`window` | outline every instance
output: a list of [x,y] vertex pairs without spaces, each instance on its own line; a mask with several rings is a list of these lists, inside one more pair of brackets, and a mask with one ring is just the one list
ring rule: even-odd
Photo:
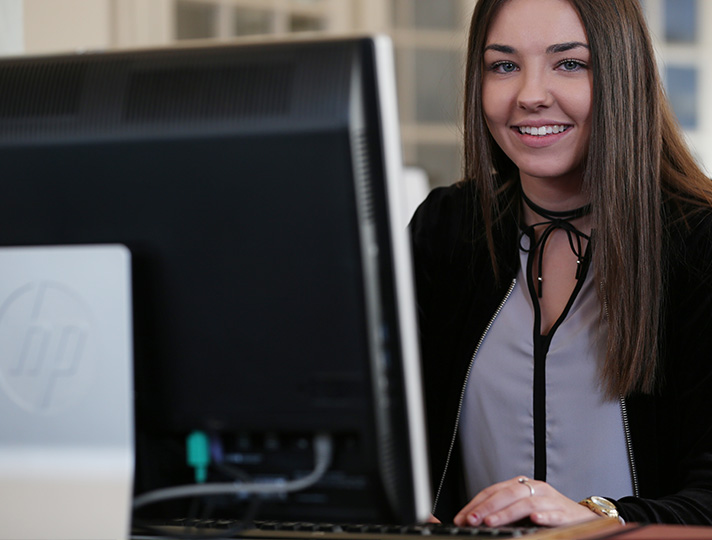
[[673,43],[695,43],[697,40],[697,31],[698,9],[697,0],[664,0],[664,27],[665,41]]
[[205,3],[186,1],[177,1],[175,13],[175,32],[179,39],[200,39],[209,38],[215,35],[215,23],[217,16],[217,6]]
[[669,98],[679,122],[684,129],[696,129],[698,116],[697,102],[698,90],[698,72],[696,68],[692,67],[671,66],[665,69],[666,86]]
[[459,18],[461,10],[458,0],[392,0],[392,10],[393,25],[398,28],[413,28],[423,30],[456,30],[461,22]]
[[265,34],[270,33],[274,24],[272,12],[268,10],[249,8],[234,8],[234,36],[241,36]]

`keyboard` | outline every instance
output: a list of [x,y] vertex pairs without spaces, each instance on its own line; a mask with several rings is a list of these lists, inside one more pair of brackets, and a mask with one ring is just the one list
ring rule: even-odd
[[[401,538],[426,537],[431,540],[435,537],[447,537],[452,540],[456,537],[491,538],[516,538],[531,534],[541,529],[531,526],[510,526],[494,528],[486,527],[457,527],[453,525],[430,524],[408,525],[356,524],[341,524],[298,522],[256,521],[246,528],[239,520],[221,519],[210,520],[200,519],[178,519],[151,525],[150,529],[153,533],[163,531],[167,535],[187,535],[193,538],[205,537],[264,538],[288,539],[290,538],[347,539],[351,538],[361,540],[389,538]],[[137,533],[133,538],[140,538],[139,529],[135,529]]]
[[256,521],[246,526],[240,521],[228,519],[176,519],[133,528],[132,540],[154,540],[160,537],[202,539],[233,538],[287,540],[291,539],[336,540],[414,540],[420,537],[424,540],[452,540],[468,538],[478,539],[497,538],[523,538],[527,540],[598,537],[603,533],[611,532],[620,527],[618,520],[600,519],[562,528],[547,528],[531,526],[477,527],[462,527],[440,524],[396,525],[311,523],[304,522]]
[[362,538],[373,536],[381,538],[385,535],[389,536],[423,536],[430,537],[434,536],[492,538],[510,538],[519,537],[535,532],[539,529],[531,526],[525,527],[501,527],[497,528],[481,527],[457,527],[453,525],[431,524],[410,525],[346,524],[341,525],[329,524],[264,522],[255,523],[255,528],[262,533],[284,532],[288,534],[293,531],[316,532],[321,538],[326,534],[333,533],[335,537],[341,538],[347,535]]

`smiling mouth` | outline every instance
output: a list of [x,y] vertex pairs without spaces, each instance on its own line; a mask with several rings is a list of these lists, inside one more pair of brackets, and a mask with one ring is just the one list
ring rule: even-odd
[[538,127],[526,126],[516,126],[516,128],[520,134],[525,134],[535,136],[544,136],[548,135],[561,133],[569,129],[572,126],[564,125],[549,125],[545,126]]

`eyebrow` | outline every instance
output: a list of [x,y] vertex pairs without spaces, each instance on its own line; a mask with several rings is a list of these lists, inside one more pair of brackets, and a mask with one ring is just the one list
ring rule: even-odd
[[[563,52],[578,48],[590,49],[589,45],[585,43],[577,41],[568,42],[550,45],[546,50],[546,54],[551,54]],[[507,54],[514,54],[517,50],[511,46],[494,43],[486,46],[484,51],[491,50]]]
[[568,51],[573,49],[580,48],[590,49],[588,44],[581,42],[574,41],[552,45],[546,48],[546,53],[556,53]]

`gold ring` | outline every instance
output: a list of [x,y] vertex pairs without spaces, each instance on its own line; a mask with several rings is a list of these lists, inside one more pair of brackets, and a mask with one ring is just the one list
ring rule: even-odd
[[535,494],[535,490],[534,488],[527,477],[520,477],[518,480],[519,483],[524,485],[529,489],[530,495],[532,498]]

